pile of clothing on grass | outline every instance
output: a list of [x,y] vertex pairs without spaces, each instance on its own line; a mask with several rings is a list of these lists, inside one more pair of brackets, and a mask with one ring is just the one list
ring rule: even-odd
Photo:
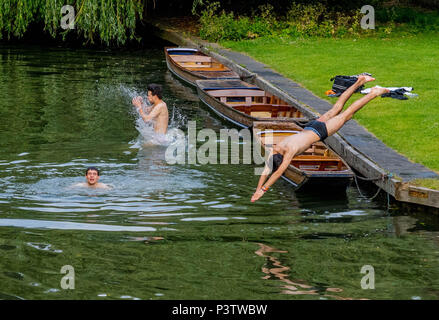
[[[334,82],[331,90],[326,91],[326,95],[329,97],[338,97],[358,80],[358,76],[363,75],[373,76],[369,73],[365,72],[360,74],[348,76],[344,75],[337,75],[329,80]],[[417,94],[412,93],[414,87],[384,87],[391,91],[380,96],[384,97],[382,98],[389,97],[401,100],[406,100],[410,97],[417,97]],[[364,89],[364,85],[362,85],[354,92],[359,92],[363,94],[367,94],[370,92],[371,88]],[[381,87],[380,85],[375,87]]]

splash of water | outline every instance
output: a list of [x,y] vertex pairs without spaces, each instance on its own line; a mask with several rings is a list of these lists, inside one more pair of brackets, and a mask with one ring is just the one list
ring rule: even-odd
[[[141,148],[149,146],[167,146],[181,140],[183,138],[181,133],[178,129],[182,128],[187,125],[187,119],[185,115],[181,113],[175,104],[171,106],[168,105],[169,119],[168,129],[165,135],[156,133],[151,122],[145,123],[133,106],[133,114],[136,118],[135,127],[140,135],[133,143],[132,148]],[[120,85],[119,90],[123,96],[130,101],[137,96],[141,96],[147,107],[151,105],[146,97],[148,95],[144,91],[140,91]]]
[[136,128],[140,135],[135,143],[131,148],[141,148],[151,146],[162,146],[166,147],[178,141],[184,140],[184,135],[179,129],[179,127],[176,127],[174,122],[170,121],[167,132],[166,134],[160,134],[155,132],[152,123],[145,123],[139,114],[136,121]]

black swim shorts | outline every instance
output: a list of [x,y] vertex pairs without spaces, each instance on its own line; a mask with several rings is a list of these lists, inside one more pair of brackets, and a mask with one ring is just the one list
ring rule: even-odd
[[320,121],[314,120],[313,120],[309,122],[304,126],[304,130],[310,130],[314,132],[319,136],[321,141],[325,140],[328,136],[327,128],[325,123]]

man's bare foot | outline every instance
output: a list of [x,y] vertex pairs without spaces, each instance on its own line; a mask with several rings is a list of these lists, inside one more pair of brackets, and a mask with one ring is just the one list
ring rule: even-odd
[[371,93],[377,96],[390,92],[390,90],[386,88],[378,87],[375,87],[371,88]]
[[376,79],[368,75],[359,75],[358,77],[358,81],[359,79],[363,84],[367,82],[373,81]]

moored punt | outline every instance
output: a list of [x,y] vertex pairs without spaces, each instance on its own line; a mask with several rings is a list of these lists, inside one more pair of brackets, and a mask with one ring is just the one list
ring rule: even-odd
[[168,69],[179,78],[192,85],[195,86],[195,81],[202,79],[239,79],[239,75],[216,60],[196,49],[190,48],[173,48],[165,47],[165,55]]
[[[346,162],[321,141],[315,143],[303,153],[294,157],[282,177],[293,185],[297,189],[308,189],[308,190],[325,188],[328,191],[335,189],[345,188],[349,185],[355,175]],[[268,154],[272,148],[281,141],[289,136],[296,134],[303,130],[301,127],[294,123],[264,122],[255,122],[253,126],[253,133],[256,139]]]
[[274,121],[278,122],[305,121],[302,114],[298,109],[277,97],[255,86],[240,80],[196,80],[198,94],[201,100],[215,112],[226,119],[241,127],[251,127],[255,121]]

